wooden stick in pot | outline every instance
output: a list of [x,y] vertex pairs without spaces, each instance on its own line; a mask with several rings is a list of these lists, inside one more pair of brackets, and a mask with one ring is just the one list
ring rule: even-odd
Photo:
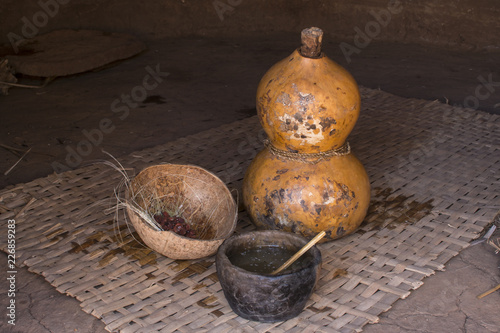
[[312,239],[303,247],[288,260],[281,266],[277,269],[272,272],[271,271],[271,275],[275,275],[281,272],[292,264],[298,259],[312,247],[327,234],[326,233],[325,231],[322,231],[318,234]]

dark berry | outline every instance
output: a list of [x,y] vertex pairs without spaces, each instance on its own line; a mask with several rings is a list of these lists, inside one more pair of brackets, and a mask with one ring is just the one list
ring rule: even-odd
[[173,229],[174,232],[180,235],[185,235],[186,231],[185,227],[184,225],[180,223],[176,223]]
[[153,216],[155,217],[154,218],[157,223],[161,224],[163,220],[163,216],[158,214]]

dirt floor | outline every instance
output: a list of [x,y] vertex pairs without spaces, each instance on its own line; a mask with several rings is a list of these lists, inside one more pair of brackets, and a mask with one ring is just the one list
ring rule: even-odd
[[[292,52],[300,44],[297,35],[277,34],[263,38],[228,39],[220,40],[196,38],[186,39],[167,39],[148,42],[148,50],[137,56],[94,72],[58,78],[41,89],[12,88],[7,96],[0,96],[1,121],[0,144],[16,148],[18,152],[0,147],[0,188],[29,181],[56,171],[80,167],[108,157],[102,153],[102,149],[117,157],[224,124],[255,115],[255,95],[258,82],[269,67]],[[360,85],[383,90],[404,97],[413,97],[472,107],[500,114],[500,52],[467,52],[416,45],[373,43],[352,56],[349,63],[342,53],[338,41],[325,40],[325,52],[351,72]],[[489,246],[481,244],[467,249],[448,263],[446,270],[424,280],[425,284],[405,300],[399,300],[378,324],[365,326],[365,332],[497,332],[499,325],[500,292],[495,293],[480,300],[476,296],[500,283],[499,258]],[[19,268],[18,279],[19,299],[18,326],[6,326],[4,319],[0,323],[0,332],[104,332],[104,323],[80,310],[77,300],[58,293],[41,277]],[[149,80],[148,96],[135,102],[130,96],[138,93],[145,84],[145,77],[156,71],[156,86]],[[29,147],[33,149],[7,176],[3,175]],[[21,83],[41,84],[41,80],[21,77]],[[7,290],[7,281],[3,272],[0,280],[1,290]],[[2,252],[0,260],[6,263],[6,257]]]

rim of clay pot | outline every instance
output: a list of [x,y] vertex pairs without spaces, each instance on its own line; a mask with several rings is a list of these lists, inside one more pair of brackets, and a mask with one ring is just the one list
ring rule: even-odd
[[235,242],[241,241],[241,239],[247,238],[252,236],[256,237],[260,236],[269,238],[269,241],[262,244],[273,244],[271,240],[279,238],[273,238],[272,235],[276,236],[285,237],[298,242],[296,251],[299,251],[302,247],[308,243],[308,240],[303,236],[289,232],[278,230],[256,230],[232,236],[226,239],[221,245],[217,253],[217,259],[222,260],[221,264],[228,265],[232,268],[243,273],[262,277],[268,279],[274,280],[286,276],[294,274],[303,270],[314,268],[322,263],[322,256],[320,250],[315,245],[305,253],[310,253],[312,257],[311,263],[305,266],[291,270],[287,269],[280,273],[272,276],[271,273],[259,273],[246,270],[232,263],[227,255],[227,251],[230,246],[234,245]]

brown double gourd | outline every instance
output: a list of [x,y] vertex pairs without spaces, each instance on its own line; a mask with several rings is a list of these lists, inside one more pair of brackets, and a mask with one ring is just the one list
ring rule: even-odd
[[243,201],[252,221],[258,228],[281,230],[298,233],[310,239],[323,230],[327,233],[322,241],[333,240],[351,233],[357,229],[365,217],[370,202],[370,183],[364,167],[352,153],[346,140],[358,119],[360,110],[360,96],[358,86],[354,79],[346,70],[326,56],[321,50],[323,31],[314,27],[302,30],[302,46],[286,58],[272,66],[264,76],[258,86],[256,103],[259,120],[268,137],[267,147],[256,156],[247,170],[243,183]]

